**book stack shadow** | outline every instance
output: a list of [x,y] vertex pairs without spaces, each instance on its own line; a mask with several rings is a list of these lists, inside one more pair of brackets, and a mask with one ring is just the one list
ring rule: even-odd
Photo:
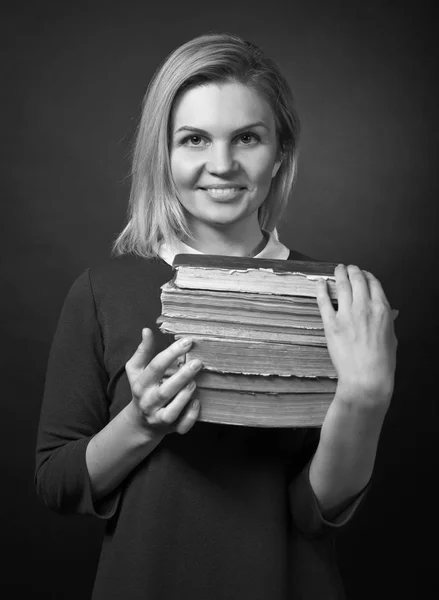
[[[262,259],[211,255],[178,254],[173,261],[174,277],[161,288],[162,313],[157,321],[162,332],[173,335],[175,339],[188,336],[194,340],[184,360],[200,359],[204,365],[196,378],[197,387],[192,397],[199,399],[201,404],[199,420],[233,425],[264,427],[320,427],[335,393],[337,382],[336,372],[330,358],[316,296],[316,281],[324,276],[332,303],[337,306],[333,263]],[[170,376],[182,365],[175,365],[166,372],[166,377]]]

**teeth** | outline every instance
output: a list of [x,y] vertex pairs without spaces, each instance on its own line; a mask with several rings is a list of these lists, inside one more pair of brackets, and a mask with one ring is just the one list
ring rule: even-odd
[[208,188],[207,190],[211,196],[218,198],[226,198],[234,196],[234,195],[241,190],[238,188],[226,188],[222,189],[218,188]]

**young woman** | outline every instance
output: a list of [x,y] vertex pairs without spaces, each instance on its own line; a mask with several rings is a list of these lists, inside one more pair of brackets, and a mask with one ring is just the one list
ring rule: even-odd
[[85,271],[73,285],[65,301],[50,354],[37,448],[36,486],[46,505],[58,511],[90,514],[108,520],[93,595],[93,599],[233,600],[342,599],[343,592],[333,553],[334,534],[350,520],[369,486],[381,427],[392,396],[397,346],[389,304],[377,278],[353,265],[336,267],[339,310],[333,310],[324,281],[318,284],[318,300],[331,357],[338,374],[337,391],[321,430],[244,428],[196,422],[200,406],[193,398],[200,362],[188,363],[163,383],[164,370],[189,349],[190,339],[167,345],[154,324],[161,311],[160,286],[172,277],[171,261],[177,251],[288,259],[305,257],[280,243],[274,228],[289,198],[296,170],[299,123],[288,84],[276,67],[257,47],[233,35],[211,34],[195,38],[174,51],[157,71],[147,91],[134,154],[129,222],[115,243],[115,257],[99,268]]

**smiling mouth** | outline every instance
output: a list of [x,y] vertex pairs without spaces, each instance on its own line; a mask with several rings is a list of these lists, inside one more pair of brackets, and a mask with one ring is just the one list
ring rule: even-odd
[[247,188],[239,187],[219,188],[215,188],[199,188],[208,193],[212,198],[217,199],[231,199],[235,197]]

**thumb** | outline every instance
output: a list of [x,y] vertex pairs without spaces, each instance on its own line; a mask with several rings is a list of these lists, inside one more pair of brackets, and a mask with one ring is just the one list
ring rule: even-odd
[[142,331],[142,340],[132,357],[128,361],[125,366],[129,378],[136,379],[142,370],[148,365],[154,354],[154,338],[151,330],[145,327]]

